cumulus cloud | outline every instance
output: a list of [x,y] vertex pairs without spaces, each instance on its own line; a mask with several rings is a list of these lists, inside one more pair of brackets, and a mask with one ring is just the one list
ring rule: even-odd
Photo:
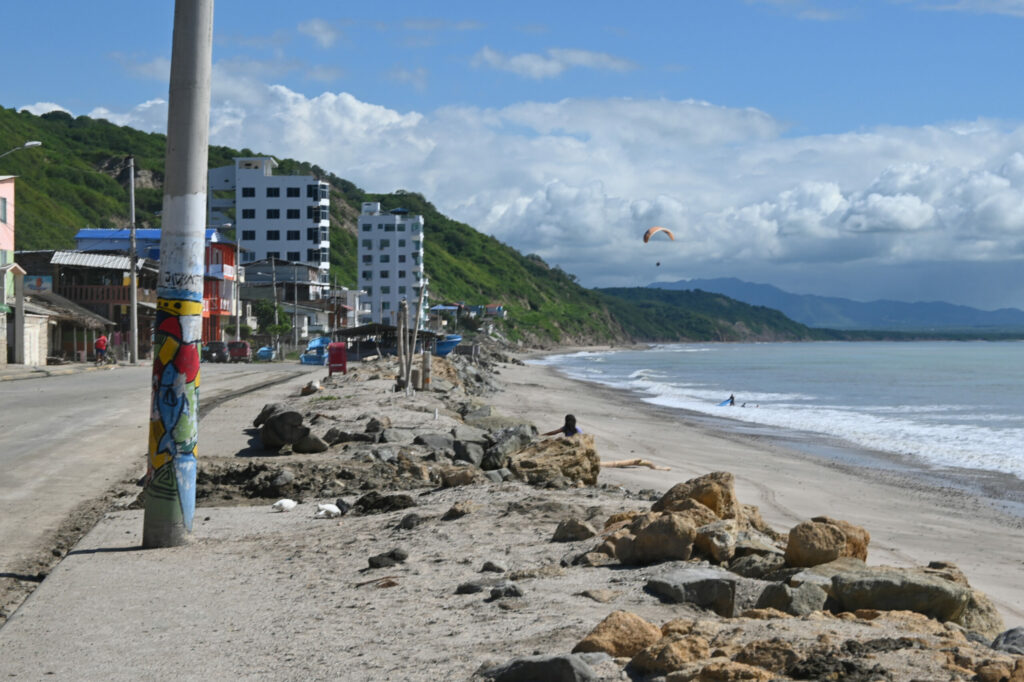
[[632,70],[634,66],[632,62],[608,54],[584,50],[554,48],[547,50],[546,54],[526,53],[515,55],[505,55],[485,45],[473,58],[471,63],[475,66],[485,66],[533,79],[554,78],[570,68],[576,67],[621,72]]
[[[246,69],[215,68],[210,143],[308,160],[375,193],[403,189],[421,192],[448,215],[574,273],[588,286],[645,284],[655,278],[681,279],[718,264],[733,264],[729,272],[738,276],[768,267],[818,269],[828,262],[835,268],[965,260],[1000,261],[1024,251],[1024,125],[985,120],[910,128],[884,127],[839,135],[788,136],[783,125],[761,110],[718,106],[695,100],[568,99],[555,102],[524,102],[500,108],[448,107],[429,112],[397,111],[336,91],[310,97],[281,86],[267,86]],[[165,130],[166,102],[154,99],[126,112],[94,111],[92,115],[146,130]],[[655,223],[674,230],[676,242],[645,246],[638,236]],[[655,274],[649,270],[654,260],[662,264]]]
[[27,111],[37,116],[54,111],[59,111],[71,114],[69,110],[58,104],[50,102],[38,102],[33,104],[25,105],[19,108],[19,111]]

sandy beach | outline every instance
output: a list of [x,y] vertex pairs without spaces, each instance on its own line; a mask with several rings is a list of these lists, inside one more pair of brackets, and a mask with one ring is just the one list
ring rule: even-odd
[[[503,413],[533,421],[542,431],[559,427],[564,413],[574,413],[582,430],[594,434],[602,461],[641,457],[672,469],[668,472],[639,468],[602,470],[602,480],[635,489],[648,488],[662,492],[679,482],[713,471],[733,472],[739,499],[759,506],[765,520],[783,532],[801,521],[823,514],[867,528],[871,535],[868,564],[902,566],[927,564],[930,560],[952,561],[966,573],[972,585],[988,594],[998,606],[1008,628],[1024,625],[1024,519],[1000,508],[1001,500],[964,491],[960,486],[947,485],[923,471],[889,471],[834,462],[779,445],[769,438],[745,436],[709,427],[707,419],[688,419],[684,412],[649,405],[629,393],[567,378],[548,366],[529,365],[504,368],[499,375],[507,389],[490,399]],[[984,487],[979,479],[969,487]]]
[[[644,565],[578,564],[575,559],[593,550],[599,538],[554,541],[561,523],[578,519],[601,529],[612,515],[648,511],[658,494],[678,483],[718,470],[733,473],[738,501],[758,506],[765,521],[783,534],[801,521],[823,514],[861,526],[871,532],[868,565],[922,566],[932,560],[952,561],[996,603],[1008,629],[1024,624],[1020,519],[1001,513],[986,500],[932,486],[912,476],[840,467],[762,439],[727,434],[671,410],[653,408],[625,393],[572,381],[543,366],[500,361],[491,379],[501,390],[474,396],[422,392],[410,397],[395,392],[390,361],[364,367],[310,395],[300,395],[307,376],[221,404],[201,421],[206,470],[253,469],[230,492],[201,502],[188,545],[141,551],[142,510],[111,511],[65,557],[0,630],[0,675],[25,679],[198,679],[489,680],[495,667],[534,656],[565,657],[610,614],[625,611],[656,629],[673,625],[703,649],[695,666],[739,666],[766,645],[800,658],[806,670],[793,679],[815,679],[841,657],[868,680],[879,665],[895,680],[972,678],[997,652],[968,640],[960,627],[906,611],[860,616],[813,611],[796,618],[776,611],[766,616],[721,617],[695,604],[664,601],[650,593],[650,582],[691,565],[684,560]],[[307,455],[264,451],[251,420],[272,400],[314,415],[318,433],[334,426],[360,432],[370,419],[388,418],[398,431],[445,431],[463,422],[452,408],[462,401],[493,407],[500,417],[533,423],[543,432],[561,425],[565,412],[575,413],[602,461],[642,458],[672,470],[602,468],[597,486],[539,487],[511,479],[444,486],[418,476],[434,465],[451,468],[443,456],[386,464],[380,455],[408,447],[395,442],[351,443]],[[319,503],[341,501],[352,504],[375,490],[359,477],[367,470],[389,471],[410,505],[316,519]],[[293,492],[300,504],[287,514],[272,510],[273,497],[241,495],[245,480],[269,482],[287,470],[316,484]],[[601,654],[588,661],[590,673],[574,679],[608,682],[649,678],[627,674],[630,656]],[[761,669],[753,679],[785,679]],[[374,560],[402,555],[394,564],[375,565]],[[671,679],[742,679],[683,676]]]

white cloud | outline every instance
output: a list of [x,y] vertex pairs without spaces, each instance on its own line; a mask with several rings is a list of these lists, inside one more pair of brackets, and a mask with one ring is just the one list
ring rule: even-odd
[[321,48],[328,48],[334,45],[341,35],[340,31],[327,21],[319,18],[315,18],[303,22],[298,25],[297,29],[300,33],[311,37]]
[[50,102],[38,102],[33,104],[25,105],[19,108],[19,111],[27,111],[37,116],[54,111],[60,111],[71,114],[69,110],[58,104]]
[[535,79],[554,78],[570,68],[575,67],[624,72],[635,68],[632,62],[603,53],[584,50],[555,48],[549,49],[546,54],[526,53],[515,55],[505,55],[485,45],[473,58],[471,63],[475,66],[488,66],[495,69],[510,72],[522,76]]
[[958,0],[954,2],[924,2],[919,5],[924,9],[943,11],[958,11],[979,14],[995,14],[1018,17],[1024,17],[1024,1],[1020,0]]
[[[644,284],[656,278],[649,268],[658,260],[657,277],[676,280],[720,263],[737,276],[771,267],[814,269],[827,262],[838,268],[966,260],[999,261],[1024,255],[1024,125],[982,120],[916,128],[885,127],[838,135],[787,137],[783,125],[762,111],[717,106],[697,101],[608,99],[525,102],[502,108],[449,107],[426,113],[401,112],[331,91],[310,98],[282,86],[265,86],[245,70],[215,68],[210,142],[310,161],[374,193],[405,189],[422,193],[446,214],[576,274],[586,286]],[[116,122],[161,132],[166,124],[166,103],[156,99],[125,113],[93,112]],[[655,223],[673,229],[677,241],[644,245],[639,236]]]

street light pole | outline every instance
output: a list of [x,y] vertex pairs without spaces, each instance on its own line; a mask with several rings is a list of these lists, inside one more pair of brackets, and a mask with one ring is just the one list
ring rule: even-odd
[[22,145],[9,150],[0,154],[0,158],[5,156],[16,151],[29,148],[38,147],[43,144],[39,141],[27,141]]
[[240,332],[241,302],[240,292],[241,276],[240,245],[240,232],[236,225],[235,230],[236,253],[235,266],[235,312],[236,342],[241,340]]
[[135,200],[134,191],[135,182],[134,167],[134,157],[130,156],[128,160],[129,164],[130,241],[130,327],[131,331],[130,358],[132,366],[138,364],[138,339],[137,286],[137,267],[138,259],[137,255],[136,232]]

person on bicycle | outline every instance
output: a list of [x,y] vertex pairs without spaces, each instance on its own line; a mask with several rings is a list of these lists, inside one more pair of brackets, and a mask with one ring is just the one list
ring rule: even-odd
[[95,340],[94,348],[96,355],[96,360],[98,364],[104,362],[107,350],[108,341],[107,336],[104,334]]

